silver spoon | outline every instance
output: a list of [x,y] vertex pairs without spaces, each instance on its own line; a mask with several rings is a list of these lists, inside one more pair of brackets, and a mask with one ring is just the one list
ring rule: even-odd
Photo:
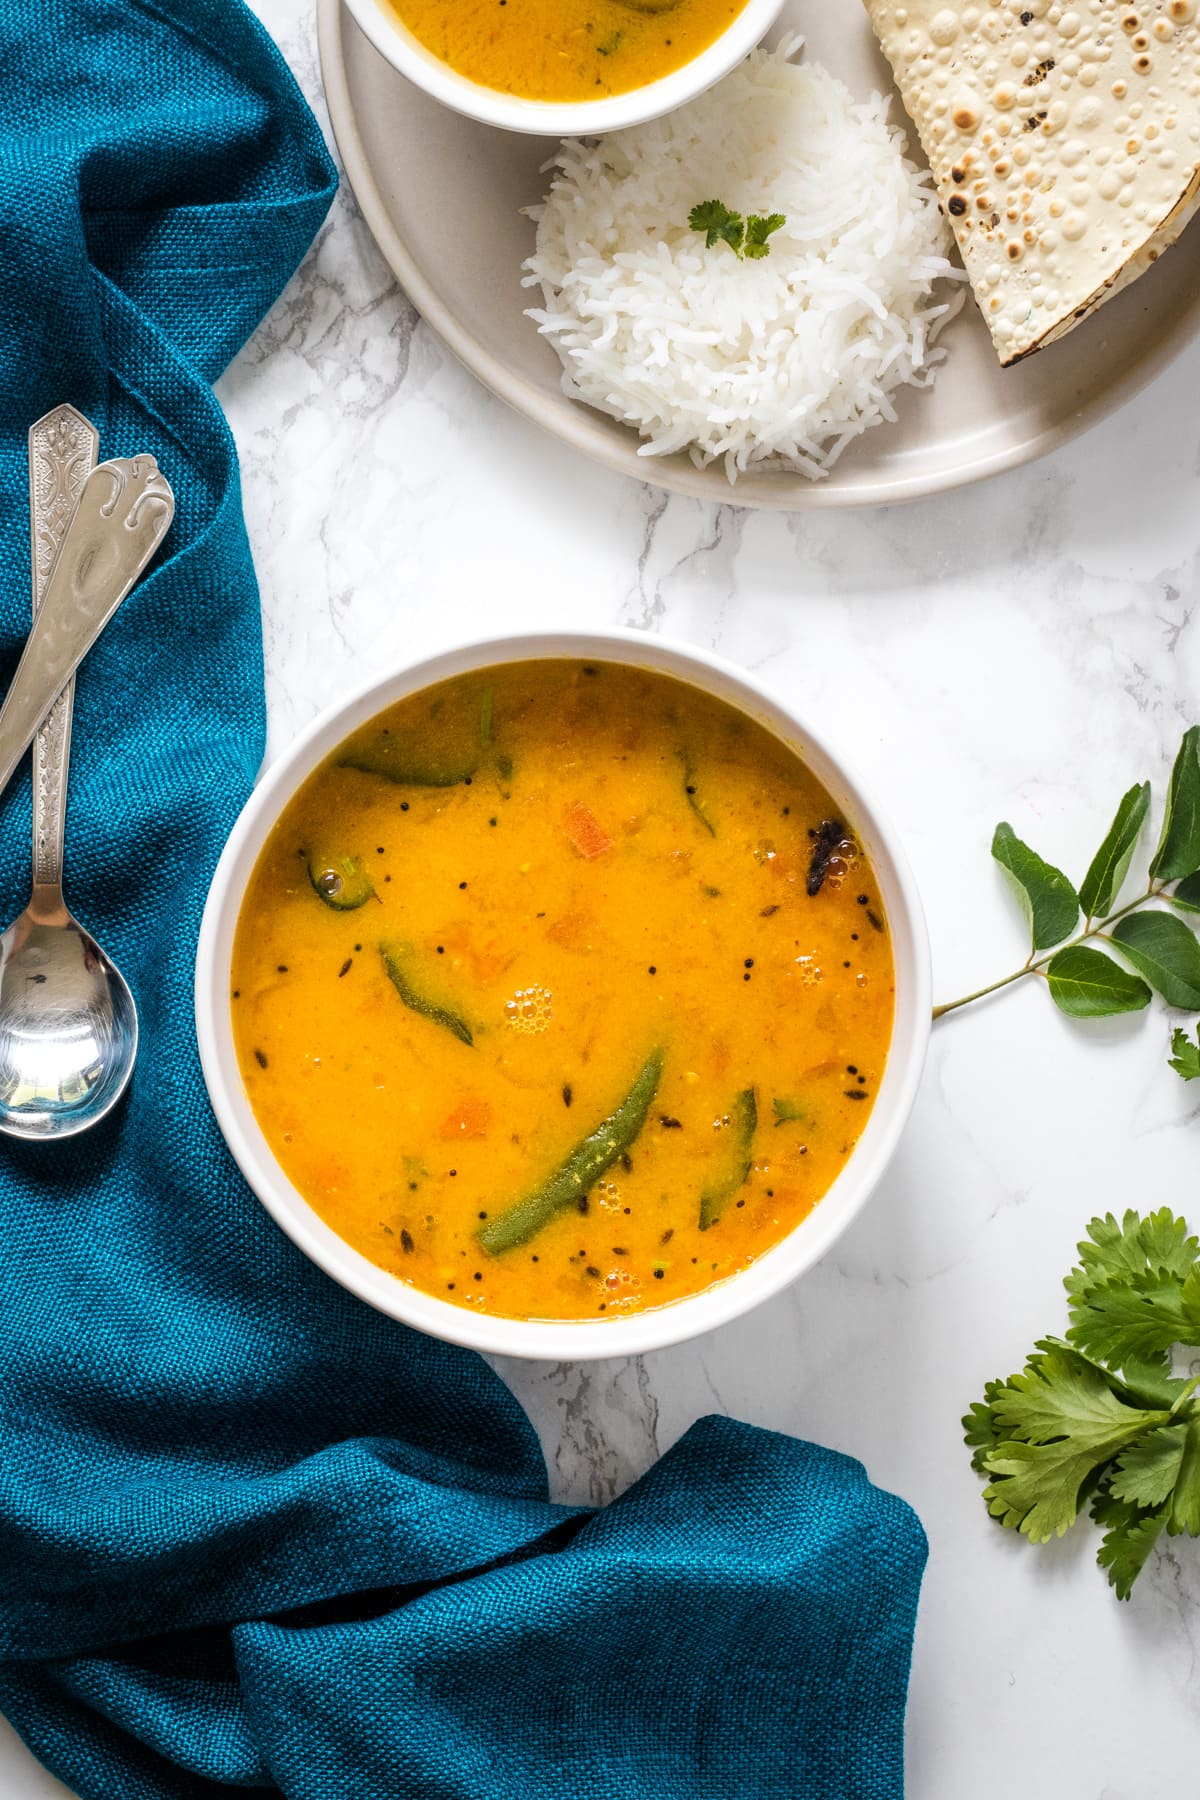
[[133,994],[115,966],[67,909],[62,894],[63,839],[75,669],[156,551],[173,517],[174,497],[151,456],[123,459],[95,466],[98,433],[75,409],[62,405],[35,423],[29,434],[34,627],[0,714],[0,791],[36,730],[33,767],[33,885],[29,907],[0,937],[0,1132],[19,1138],[65,1137],[84,1130],[109,1112],[128,1084],[136,1055],[138,1030]]

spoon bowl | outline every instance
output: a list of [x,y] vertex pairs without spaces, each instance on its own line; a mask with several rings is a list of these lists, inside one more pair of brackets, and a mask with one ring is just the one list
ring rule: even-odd
[[94,1125],[112,1109],[127,1086],[136,1060],[138,1029],[136,1008],[127,982],[91,936],[64,907],[59,918],[39,916],[31,906],[0,937],[0,1132],[13,1138],[36,1139],[71,1136]]
[[88,419],[66,404],[39,418],[29,432],[33,629],[0,713],[0,791],[27,745],[33,743],[33,878],[30,905],[0,936],[0,1134],[31,1140],[72,1136],[96,1124],[116,1104],[129,1082],[137,1054],[138,1028],[135,1001],[123,976],[65,905],[61,886],[75,668],[154,555],[173,518],[174,498],[152,455],[96,463],[98,434]]

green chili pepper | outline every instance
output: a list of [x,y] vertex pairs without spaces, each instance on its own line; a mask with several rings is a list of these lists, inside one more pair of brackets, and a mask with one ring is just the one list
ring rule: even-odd
[[724,1175],[705,1187],[701,1193],[699,1219],[700,1230],[706,1230],[719,1220],[729,1200],[748,1180],[752,1165],[752,1145],[757,1126],[757,1111],[755,1091],[752,1087],[740,1092],[733,1101],[730,1114],[730,1128],[733,1136],[731,1165]]
[[460,759],[448,758],[445,762],[423,761],[404,744],[381,738],[373,742],[364,742],[354,746],[338,760],[338,766],[378,776],[397,784],[421,787],[442,788],[457,785],[475,774],[479,765],[478,755],[473,753]]
[[523,1244],[545,1227],[562,1208],[578,1202],[613,1163],[631,1147],[641,1130],[660,1082],[665,1051],[657,1047],[649,1056],[622,1102],[577,1146],[547,1181],[488,1222],[477,1234],[483,1248],[494,1256]]
[[409,945],[394,944],[380,944],[379,948],[386,972],[404,1005],[420,1016],[446,1029],[466,1045],[473,1046],[474,1039],[471,1027],[460,1015],[437,1003],[414,987],[403,965],[413,954]]
[[366,874],[360,859],[346,856],[330,857],[310,850],[307,855],[307,867],[310,883],[323,902],[336,911],[355,910],[375,894],[374,884]]
[[377,776],[400,785],[443,789],[467,782],[480,771],[494,740],[495,687],[490,684],[479,690],[459,689],[434,701],[420,727],[389,730],[370,725],[357,732],[340,752],[338,766]]

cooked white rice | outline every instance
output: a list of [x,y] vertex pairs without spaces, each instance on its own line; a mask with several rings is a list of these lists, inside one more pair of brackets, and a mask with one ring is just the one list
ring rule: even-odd
[[[749,468],[781,467],[823,478],[848,443],[875,424],[896,418],[891,396],[900,385],[927,386],[944,352],[931,348],[937,331],[961,298],[931,300],[935,281],[962,278],[946,259],[951,242],[928,176],[905,159],[905,138],[887,121],[888,102],[878,94],[861,104],[823,67],[792,62],[800,41],[793,38],[776,52],[757,51],[718,85],[670,116],[594,141],[566,140],[556,154],[550,195],[532,215],[537,221],[536,251],[526,263],[525,286],[541,286],[546,305],[529,313],[563,359],[565,392],[636,428],[644,439],[639,454],[658,457],[686,449],[697,466],[722,458],[730,481]],[[692,207],[712,198],[747,216],[783,213],[787,217],[761,261],[740,260],[725,243],[709,248],[687,222]]]

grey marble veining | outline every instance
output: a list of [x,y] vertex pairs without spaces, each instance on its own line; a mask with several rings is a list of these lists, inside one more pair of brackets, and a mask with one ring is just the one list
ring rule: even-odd
[[[563,622],[622,623],[699,643],[757,671],[844,751],[904,834],[926,901],[941,999],[1014,968],[1024,955],[1020,922],[987,854],[993,824],[1004,816],[1050,858],[1081,874],[1126,786],[1141,775],[1161,786],[1182,727],[1200,715],[1200,343],[1132,404],[1047,460],[975,488],[897,509],[783,516],[706,506],[612,476],[548,441],[477,386],[399,295],[344,186],[320,238],[283,297],[219,386],[241,454],[247,520],[262,586],[272,753],[323,707],[380,669],[470,635]],[[1090,1214],[1128,1204],[1195,1204],[1200,1099],[1164,1068],[1169,1021],[1161,1009],[1093,1029],[1070,1024],[1030,985],[940,1024],[913,1122],[875,1199],[822,1266],[754,1315],[674,1351],[587,1366],[501,1365],[542,1436],[556,1494],[608,1503],[705,1412],[717,1410],[849,1451],[917,1508],[931,1539],[909,1710],[911,1800],[1174,1800],[1195,1790],[1200,1744],[1200,1545],[1175,1539],[1122,1608],[1095,1567],[1091,1528],[1038,1552],[989,1524],[960,1438],[959,1417],[987,1378],[1016,1369],[1034,1338],[1065,1323],[1061,1282]],[[313,19],[292,0],[256,1],[323,120]],[[61,1792],[8,1740],[0,1742],[0,1798]]]

